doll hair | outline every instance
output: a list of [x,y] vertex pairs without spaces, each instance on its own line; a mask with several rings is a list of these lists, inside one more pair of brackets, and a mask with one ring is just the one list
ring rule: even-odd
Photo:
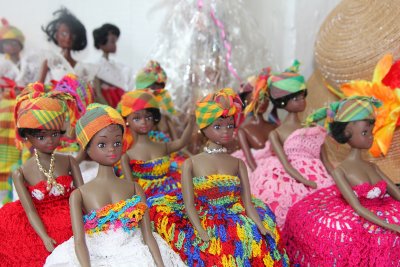
[[[88,143],[85,148],[85,149],[83,150],[88,151],[89,147],[90,148],[93,137]],[[115,125],[119,126],[120,130],[121,129],[123,135],[124,133],[124,127],[122,125],[118,124],[113,124],[111,125]]]
[[158,124],[160,122],[161,118],[161,116],[160,109],[156,108],[146,108],[146,111],[148,111],[152,114],[153,118],[154,124]]
[[301,90],[297,92],[278,98],[274,98],[269,94],[271,102],[272,102],[273,106],[273,108],[270,113],[268,119],[271,123],[280,124],[280,120],[277,113],[277,109],[281,109],[286,107],[287,103],[292,99],[304,93],[304,97],[308,96],[307,95],[307,89],[304,90]]
[[[345,130],[349,122],[341,122],[333,121],[333,122],[329,124],[329,129],[331,133],[331,135],[338,143],[343,144],[347,143],[350,140],[351,136],[352,135],[346,135]],[[375,120],[368,120],[372,126],[375,122]]]
[[[18,128],[18,133],[22,138],[26,138],[28,136],[26,135],[34,136],[41,132],[44,129],[40,129],[24,128]],[[65,134],[66,131],[61,131],[63,130],[59,131],[61,135]]]
[[110,33],[118,37],[120,36],[120,31],[118,27],[112,24],[106,23],[107,24],[103,24],[101,27],[94,30],[93,31],[94,44],[95,48],[100,49],[100,46],[106,44],[108,39],[108,34]]
[[68,9],[63,7],[52,14],[57,17],[48,23],[45,29],[42,25],[42,30],[46,33],[49,41],[53,41],[57,46],[58,44],[56,37],[57,30],[60,24],[64,24],[68,26],[71,32],[73,38],[72,49],[74,51],[81,51],[87,46],[86,30],[84,26],[74,15],[70,13]]

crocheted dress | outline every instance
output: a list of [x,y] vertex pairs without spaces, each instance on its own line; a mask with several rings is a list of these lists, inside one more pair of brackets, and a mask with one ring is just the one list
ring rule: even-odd
[[[285,226],[285,238],[287,245],[288,253],[293,263],[298,263],[302,266],[358,266],[377,266],[381,267],[400,266],[400,234],[380,227],[366,220],[357,214],[342,196],[338,188],[334,185],[311,194],[293,206],[288,214]],[[385,221],[392,224],[400,224],[400,202],[394,199],[386,193],[387,183],[382,180],[374,185],[366,183],[351,187],[363,206]]]
[[[4,205],[0,210],[0,231],[1,235],[0,242],[0,266],[43,266],[47,256],[50,254],[46,249],[42,241],[30,224],[27,216],[20,201],[16,201]],[[31,194],[33,203],[41,220],[49,236],[57,242],[56,246],[69,239],[72,235],[72,231],[69,207],[69,197],[74,188],[71,176],[61,176],[56,178],[57,182],[63,186],[66,192],[62,196],[59,191],[54,187],[48,192],[46,189],[46,181],[42,181],[33,186],[27,186],[27,190]]]
[[275,216],[267,206],[257,199],[253,199],[257,211],[265,227],[277,235],[275,240],[270,236],[262,236],[255,224],[246,214],[244,206],[240,199],[240,181],[237,176],[223,175],[219,174],[193,178],[196,208],[203,226],[207,231],[211,239],[204,243],[196,233],[185,212],[183,200],[181,192],[177,190],[174,194],[154,196],[147,200],[151,205],[150,216],[154,224],[154,228],[185,261],[190,266],[289,266],[287,256],[282,248],[278,229],[275,222]]
[[[113,266],[117,267],[130,266],[156,266],[152,256],[148,247],[143,241],[139,224],[147,208],[146,204],[140,202],[140,196],[134,195],[132,198],[107,205],[97,210],[94,210],[83,216],[84,226],[86,234],[86,242],[90,256],[91,266]],[[73,237],[56,248],[51,255],[47,258],[45,266],[80,266],[75,253],[74,244],[74,238]],[[165,266],[186,266],[179,257],[158,234],[153,233],[158,244]]]
[[[275,214],[277,222],[281,228],[284,224],[286,215],[290,207],[298,201],[316,190],[306,186],[292,178],[285,170],[279,159],[272,150],[270,142],[267,142],[265,148],[257,151],[254,156],[257,163],[257,167],[254,172],[249,173],[249,179],[251,187],[251,192],[269,206]],[[317,189],[324,188],[333,184],[333,179],[328,173],[320,158],[321,147],[324,142],[326,135],[326,131],[320,126],[309,128],[301,128],[293,132],[286,140],[283,147],[285,153],[292,166],[300,172],[304,178],[311,180],[317,183]]]

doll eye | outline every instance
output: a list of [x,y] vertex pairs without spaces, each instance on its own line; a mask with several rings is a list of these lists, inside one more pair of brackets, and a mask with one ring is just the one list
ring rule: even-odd
[[97,146],[99,148],[105,148],[105,143],[98,143]]
[[119,141],[118,141],[114,143],[114,147],[119,147],[123,144]]
[[363,130],[361,134],[364,136],[368,135],[367,134],[367,131],[365,130],[364,132]]
[[233,129],[234,128],[234,124],[230,124],[226,127],[229,129]]
[[52,137],[57,137],[61,134],[58,132],[54,132],[56,133],[52,133]]
[[38,140],[42,140],[40,141],[44,140],[44,136],[36,136],[37,141]]
[[149,121],[153,120],[153,116],[151,115],[148,116],[147,115],[145,119],[148,121]]
[[131,119],[133,120],[131,121],[137,122],[141,119],[139,117],[135,117]]
[[213,128],[218,130],[222,127],[221,126],[217,124],[217,125],[212,126],[215,127]]

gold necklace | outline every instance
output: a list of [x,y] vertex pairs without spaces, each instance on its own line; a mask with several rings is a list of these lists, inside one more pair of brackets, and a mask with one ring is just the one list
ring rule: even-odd
[[54,177],[54,164],[55,160],[54,151],[51,155],[50,166],[48,171],[45,170],[41,164],[39,158],[39,156],[36,149],[34,149],[34,152],[37,165],[40,171],[45,175],[47,179],[47,183],[46,190],[49,191],[50,191],[52,187],[56,187],[56,188],[63,196],[64,192],[64,188],[61,184],[57,183],[56,179]]

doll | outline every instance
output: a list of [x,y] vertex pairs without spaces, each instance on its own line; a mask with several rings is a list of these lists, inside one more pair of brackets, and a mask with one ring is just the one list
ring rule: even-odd
[[288,252],[294,262],[306,266],[398,266],[400,262],[400,252],[397,248],[400,244],[400,191],[392,181],[374,164],[363,159],[362,151],[370,148],[374,140],[373,131],[375,119],[374,107],[379,107],[381,103],[372,97],[353,96],[331,104],[327,107],[318,110],[307,118],[308,123],[317,122],[327,126],[333,138],[340,143],[347,143],[351,148],[347,157],[334,169],[333,176],[335,185],[320,190],[306,197],[293,206],[288,214],[285,226],[285,239],[288,245]]
[[1,220],[0,227],[1,237],[0,257],[4,266],[42,266],[46,258],[55,247],[72,236],[68,199],[73,189],[83,183],[78,165],[72,157],[53,153],[64,131],[63,127],[66,114],[65,102],[61,99],[62,95],[50,92],[46,94],[36,89],[41,88],[38,84],[29,84],[17,99],[14,115],[17,129],[17,138],[30,143],[34,149],[34,156],[28,160],[11,175],[20,200],[6,204],[0,211]]
[[288,266],[288,259],[281,246],[279,232],[274,219],[274,215],[268,207],[259,200],[251,197],[246,167],[242,160],[232,157],[224,146],[231,141],[234,129],[234,116],[240,112],[241,106],[240,98],[235,94],[231,88],[226,88],[202,98],[197,104],[196,111],[196,121],[200,129],[209,140],[203,152],[185,161],[182,172],[182,190],[149,198],[149,202],[152,204],[151,215],[155,228],[163,237],[181,256],[191,266]]
[[155,124],[160,121],[160,115],[159,104],[155,97],[150,91],[144,90],[134,90],[123,95],[120,105],[121,113],[125,120],[128,128],[133,137],[134,143],[126,152],[122,157],[121,162],[124,177],[130,180],[138,179],[138,183],[142,186],[145,191],[147,197],[160,193],[165,193],[171,190],[174,190],[180,187],[180,168],[171,168],[171,162],[175,160],[170,154],[183,148],[189,141],[194,124],[194,118],[193,115],[181,137],[175,141],[164,143],[155,142],[151,140],[148,134]]
[[326,131],[321,127],[302,128],[298,113],[304,111],[306,104],[305,100],[307,93],[304,77],[298,74],[299,62],[296,60],[291,68],[280,74],[272,74],[267,80],[268,93],[274,107],[271,113],[273,121],[277,121],[276,108],[284,108],[288,113],[284,121],[275,130],[271,131],[261,155],[257,155],[257,167],[250,175],[251,192],[257,197],[269,205],[276,216],[278,225],[282,228],[288,209],[296,202],[316,189],[325,187],[334,184],[330,174],[332,167],[327,159],[323,147]]
[[86,113],[78,122],[76,128],[77,137],[80,144],[90,157],[100,165],[96,178],[77,189],[70,197],[70,205],[72,225],[74,237],[61,245],[47,258],[45,266],[58,266],[62,264],[70,266],[136,266],[180,266],[184,266],[178,255],[173,252],[162,238],[152,232],[144,192],[138,184],[129,180],[121,180],[114,174],[113,166],[121,157],[125,122],[116,110],[108,106],[95,103],[89,106]]
[[135,76],[129,68],[118,63],[109,58],[110,54],[114,54],[117,50],[117,42],[121,33],[117,26],[107,23],[98,28],[93,31],[94,44],[95,48],[101,50],[103,54],[98,64],[98,68],[94,82],[94,87],[96,91],[97,98],[97,102],[110,105],[115,108],[120,100],[125,91],[130,91],[133,87],[131,79]]
[[[243,159],[252,171],[256,170],[257,164],[251,149],[255,149],[259,150],[255,154],[262,157],[265,151],[261,150],[264,148],[270,132],[276,128],[276,125],[265,121],[263,115],[268,108],[269,100],[267,93],[267,80],[270,74],[269,69],[265,68],[257,77],[251,94],[251,101],[247,105],[245,109],[245,116],[249,117],[239,128],[237,134],[241,150],[234,153],[233,156]],[[253,113],[252,117],[249,113]]]
[[61,55],[51,52],[47,55],[45,60],[42,65],[39,77],[39,81],[42,82],[53,80],[59,81],[65,74],[70,73],[76,74],[81,78],[88,82],[93,80],[95,69],[94,67],[77,61],[71,56],[71,51],[82,51],[87,46],[86,30],[83,24],[65,8],[62,8],[52,13],[57,17],[50,22],[46,27],[42,28],[48,38],[48,40],[54,42],[61,50]]

